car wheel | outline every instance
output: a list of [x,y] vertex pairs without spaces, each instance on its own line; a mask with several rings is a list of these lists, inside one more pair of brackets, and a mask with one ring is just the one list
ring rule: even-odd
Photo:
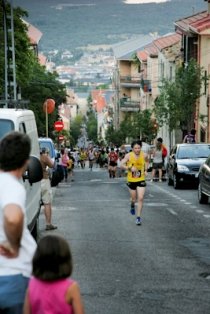
[[174,189],[178,189],[180,186],[180,184],[178,180],[177,175],[174,174],[173,181],[173,183]]
[[198,199],[200,204],[207,204],[208,202],[209,197],[205,194],[202,192],[201,184],[199,182],[198,189]]

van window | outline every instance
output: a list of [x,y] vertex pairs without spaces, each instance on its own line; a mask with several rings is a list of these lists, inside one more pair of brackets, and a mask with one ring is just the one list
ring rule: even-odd
[[55,152],[54,147],[51,142],[45,141],[39,141],[40,150],[43,148],[47,148],[47,149],[49,152],[49,154],[51,158],[55,158]]
[[5,134],[14,130],[14,125],[13,121],[10,120],[0,119],[0,138],[2,138]]

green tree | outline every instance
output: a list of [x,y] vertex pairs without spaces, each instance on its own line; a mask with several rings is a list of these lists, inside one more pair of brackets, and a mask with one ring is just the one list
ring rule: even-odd
[[177,74],[176,78],[178,87],[180,91],[180,101],[179,105],[181,114],[180,115],[180,126],[182,130],[187,126],[188,131],[194,126],[194,122],[196,109],[196,102],[201,95],[201,88],[205,78],[203,68],[192,58],[186,68],[179,68]]
[[77,143],[79,136],[80,138],[81,133],[81,129],[84,122],[84,119],[82,115],[77,115],[73,121],[71,122],[70,129],[70,135],[75,145]]
[[109,126],[106,132],[106,141],[109,145],[113,144],[119,146],[126,142],[125,141],[126,137],[122,129],[115,130],[112,124],[111,126]]
[[87,126],[87,132],[89,140],[90,140],[96,143],[97,141],[97,120],[94,112],[92,111],[88,113],[88,119],[86,124]]
[[141,63],[138,57],[136,51],[132,56],[132,60],[136,67],[136,68],[141,67]]
[[132,138],[136,138],[141,137],[139,138],[145,137],[150,141],[156,137],[157,130],[155,126],[155,122],[153,118],[152,117],[152,111],[148,109],[144,109],[146,110],[140,111],[133,116],[133,119],[131,127],[131,136]]
[[197,99],[201,96],[201,88],[205,78],[204,75],[203,70],[197,63],[194,59],[191,59],[188,64],[187,68],[181,67],[176,71],[175,81],[163,80],[162,85],[160,89],[160,94],[158,98],[155,102],[154,113],[159,125],[162,126],[164,123],[168,125],[169,132],[179,127],[183,131],[187,129],[191,129],[194,123],[196,107],[196,103]]
[[155,126],[155,121],[152,116],[152,111],[147,109],[146,110],[135,113],[135,115],[126,114],[125,119],[121,122],[118,130],[115,130],[113,126],[109,127],[106,134],[106,139],[108,143],[113,143],[117,145],[121,145],[125,143],[127,138],[128,139],[132,140],[133,139],[145,137],[150,141],[155,138],[157,133],[157,129]]
[[[58,114],[58,106],[61,102],[65,102],[66,93],[65,86],[58,82],[58,74],[47,72],[46,69],[39,64],[38,59],[31,47],[27,32],[27,26],[22,19],[28,16],[27,12],[18,7],[13,9],[14,21],[15,58],[16,62],[16,74],[17,84],[21,89],[22,98],[29,100],[29,109],[33,110],[35,114],[39,135],[42,136],[46,133],[45,113],[43,111],[43,103],[48,98],[54,98],[56,105],[56,110],[51,114],[49,114],[49,136],[53,138],[54,130],[53,126]],[[3,22],[0,25],[0,48],[0,94],[3,94],[4,90],[4,58],[5,60],[4,51],[4,41]],[[0,20],[3,21],[3,9],[2,2],[0,4]],[[10,14],[10,7],[9,3],[6,3],[6,11],[9,16]]]
[[53,113],[48,115],[48,121],[49,137],[54,137],[54,128],[53,126],[58,117],[58,106],[63,102],[65,102],[66,94],[66,90],[64,85],[57,80],[58,76],[56,73],[51,73],[46,71],[44,66],[43,68],[37,61],[33,68],[33,74],[28,82],[22,88],[22,97],[29,100],[29,108],[34,112],[36,119],[39,135],[40,136],[45,135],[46,122],[45,117],[45,113],[43,110],[43,105],[46,99],[51,98],[55,100],[55,109]]

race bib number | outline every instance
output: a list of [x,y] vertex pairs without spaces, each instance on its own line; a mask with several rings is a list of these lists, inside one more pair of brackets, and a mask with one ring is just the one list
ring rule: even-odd
[[141,171],[134,171],[136,172],[132,172],[132,177],[135,178],[140,178],[141,176]]

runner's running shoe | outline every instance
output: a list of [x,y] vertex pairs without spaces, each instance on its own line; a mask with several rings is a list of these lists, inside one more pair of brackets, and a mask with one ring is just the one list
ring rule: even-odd
[[137,217],[136,221],[136,225],[141,225],[141,218],[139,217]]
[[133,206],[132,205],[130,211],[131,215],[135,215],[135,207]]

